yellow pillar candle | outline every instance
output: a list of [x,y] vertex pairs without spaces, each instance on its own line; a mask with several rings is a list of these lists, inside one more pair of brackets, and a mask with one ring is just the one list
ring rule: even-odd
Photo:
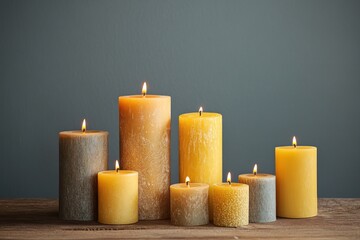
[[169,218],[169,213],[170,201],[169,197],[170,177],[170,135],[171,113],[171,100],[170,96],[146,95],[146,84],[144,84],[143,95],[125,96],[119,97],[119,108],[120,162],[124,170],[136,170],[139,174],[139,216],[140,220],[152,220]]
[[138,173],[135,171],[123,170],[119,170],[118,160],[116,162],[116,170],[104,171],[98,173],[98,219],[99,223],[108,224],[130,224],[138,222]]
[[175,225],[187,226],[204,225],[208,224],[209,220],[208,207],[208,193],[209,185],[201,183],[190,183],[190,179],[191,178],[187,177],[185,183],[174,184],[170,186],[170,203],[171,223]]
[[297,146],[295,136],[293,139],[293,146],[275,147],[276,185],[277,194],[276,198],[277,202],[277,216],[289,218],[303,218],[312,217],[317,215],[317,148],[312,146]]
[[222,115],[217,113],[203,112],[201,107],[198,112],[183,114],[179,116],[179,175],[180,181],[186,178],[186,176],[191,176],[192,181],[195,182],[205,183],[210,185],[209,194],[209,207],[210,221],[212,218],[212,185],[218,183],[222,183]]
[[227,183],[215,184],[213,190],[213,223],[218,226],[233,227],[248,225],[249,221],[249,187],[247,184],[237,183],[231,183],[231,175],[229,172],[227,179]]

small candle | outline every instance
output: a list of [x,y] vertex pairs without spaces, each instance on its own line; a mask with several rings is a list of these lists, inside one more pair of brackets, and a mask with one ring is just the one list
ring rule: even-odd
[[108,224],[130,224],[138,222],[138,174],[136,171],[122,170],[121,171],[117,160],[115,170],[98,172],[98,214],[99,218],[98,219],[99,223]]
[[312,146],[298,146],[294,136],[292,146],[275,147],[276,183],[276,190],[277,194],[276,198],[277,204],[277,216],[289,218],[303,218],[312,217],[317,215],[317,148]]
[[212,218],[212,192],[213,184],[222,182],[222,115],[218,113],[204,112],[201,106],[198,112],[186,113],[179,116],[179,177],[181,181],[187,176],[191,176],[192,181],[209,184],[209,205],[210,221]]
[[79,220],[88,221],[97,219],[97,202],[98,198],[97,191],[97,173],[107,169],[108,155],[108,132],[104,131],[92,131],[86,130],[86,122],[84,118],[81,130],[75,131],[64,131],[59,133],[59,218],[66,220]]
[[175,225],[189,226],[202,225],[208,224],[209,220],[208,207],[208,193],[209,185],[201,183],[190,183],[190,178],[186,177],[185,183],[174,184],[170,186],[170,203],[171,223]]
[[213,223],[218,226],[233,227],[248,225],[249,221],[249,187],[247,184],[237,183],[231,183],[231,175],[229,172],[227,179],[227,183],[215,184],[213,190]]
[[130,170],[136,170],[139,174],[139,220],[148,220],[165,219],[169,218],[170,200],[169,201],[170,173],[170,147],[171,113],[171,96],[147,95],[147,85],[144,83],[141,95],[125,96],[119,96],[119,131],[120,139],[119,143],[120,155],[120,160],[123,169]]
[[257,171],[257,165],[256,163],[253,170],[253,174],[243,174],[238,176],[239,182],[249,185],[249,221],[255,223],[259,222],[260,223],[276,221],[276,191],[275,187],[276,185],[275,180],[275,176],[270,174],[259,174]]

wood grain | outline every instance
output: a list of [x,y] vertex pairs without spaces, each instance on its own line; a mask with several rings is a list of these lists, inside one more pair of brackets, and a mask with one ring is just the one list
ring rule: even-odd
[[62,221],[58,217],[58,201],[45,199],[18,199],[14,200],[0,200],[0,239],[117,239],[121,238],[132,239],[154,238],[159,239],[252,239],[302,239],[306,238],[313,239],[360,239],[360,199],[319,199],[319,216],[307,219],[288,219],[280,218],[275,222],[263,224],[251,224],[245,227],[233,228],[227,228],[217,227],[210,224],[205,226],[191,227],[180,227],[171,225],[169,220],[153,221],[140,221],[139,223],[131,225],[103,225],[93,222]]

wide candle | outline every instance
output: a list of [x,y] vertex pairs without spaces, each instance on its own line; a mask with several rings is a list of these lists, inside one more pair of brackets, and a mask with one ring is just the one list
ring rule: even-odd
[[297,146],[296,139],[294,136],[293,141],[293,146],[284,146],[275,148],[276,181],[277,197],[276,195],[277,205],[277,216],[289,218],[303,218],[312,217],[317,215],[317,148],[312,146]]
[[119,97],[119,110],[120,162],[124,170],[136,170],[139,174],[139,216],[140,220],[147,220],[164,219],[169,218],[169,206],[170,201],[169,197],[170,177],[170,136],[171,114],[171,100],[170,96],[146,95],[146,82],[143,87],[143,95],[123,96]]
[[261,174],[257,173],[257,164],[255,164],[252,174],[243,174],[238,176],[239,182],[249,185],[249,221],[253,223],[259,223],[276,221],[276,189],[275,176],[270,174]]
[[213,184],[220,183],[222,182],[222,115],[217,113],[203,112],[202,106],[198,112],[190,113],[186,113],[179,116],[179,175],[180,181],[186,178],[186,176],[191,176],[192,182],[199,182],[209,184],[209,207],[210,221],[212,218],[212,194]]
[[86,130],[86,122],[84,119],[82,130],[76,131],[64,131],[59,133],[59,218],[66,220],[97,220],[97,202],[98,198],[97,191],[97,173],[107,169],[108,155],[108,132],[104,131],[96,131]]
[[209,185],[201,183],[190,183],[190,178],[186,177],[185,183],[174,184],[170,186],[170,203],[171,223],[175,225],[189,226],[200,225],[204,225],[208,224],[209,220],[208,207],[208,193]]
[[136,171],[122,170],[121,171],[117,160],[116,163],[115,170],[103,171],[98,173],[98,219],[99,223],[108,224],[130,224],[138,222],[138,174]]
[[249,221],[249,187],[247,184],[237,183],[231,183],[231,175],[229,172],[227,179],[227,183],[215,184],[213,190],[213,223],[218,226],[233,227],[248,225]]

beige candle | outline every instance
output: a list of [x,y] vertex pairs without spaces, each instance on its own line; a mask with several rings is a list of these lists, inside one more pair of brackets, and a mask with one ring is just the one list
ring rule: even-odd
[[86,130],[85,119],[83,125],[83,129],[78,131],[65,131],[59,133],[59,218],[66,220],[82,220],[84,221],[97,219],[97,201],[98,197],[97,192],[97,173],[107,169],[108,155],[108,132],[102,131],[90,131]]
[[209,185],[200,183],[190,183],[190,178],[187,177],[185,183],[174,184],[170,186],[170,203],[171,223],[175,225],[189,226],[200,225],[204,225],[208,224],[209,220],[208,207],[208,195]]
[[171,98],[168,96],[150,95],[146,95],[146,89],[143,87],[143,95],[125,96],[119,97],[119,114],[120,156],[120,163],[123,169],[128,170],[133,170],[139,172],[139,220],[152,220],[169,218],[169,206],[170,201],[169,197],[170,177],[170,136],[171,114]]
[[231,183],[231,176],[229,172],[227,179],[227,183],[215,184],[213,190],[213,221],[214,225],[221,226],[232,227],[236,227],[244,225],[248,225],[249,221],[249,186],[245,184],[239,183]]

